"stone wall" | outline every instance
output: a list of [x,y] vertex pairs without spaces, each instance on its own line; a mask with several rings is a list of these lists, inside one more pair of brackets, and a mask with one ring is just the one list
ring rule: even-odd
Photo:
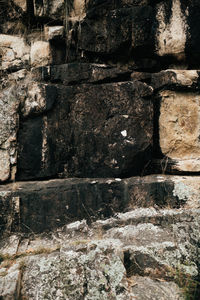
[[173,173],[182,172],[199,172],[199,91],[199,79],[198,66],[199,48],[197,27],[199,6],[197,1],[137,1],[113,1],[100,1],[8,1],[1,1],[2,12],[7,10],[6,18],[2,16],[0,40],[1,66],[1,132],[0,151],[1,181],[64,177],[123,177],[160,172],[162,159],[166,161],[166,170]]
[[[0,247],[0,299],[68,299],[72,300],[127,299],[183,299],[185,293],[180,288],[189,280],[195,287],[195,291],[189,287],[189,292],[198,299],[199,258],[200,156],[200,2],[195,0],[0,0],[0,234],[2,238]],[[184,279],[182,285],[174,273],[179,272]],[[149,293],[144,294],[145,285],[149,287]],[[76,281],[73,272],[77,273],[80,283]],[[47,240],[42,235],[49,231]],[[39,250],[46,241],[48,246]],[[79,254],[82,250],[90,256]],[[66,240],[71,246],[65,247]],[[41,283],[37,280],[38,276],[42,278]],[[98,262],[101,266],[98,274]],[[54,261],[59,261],[59,268]],[[160,280],[158,285],[155,278]]]

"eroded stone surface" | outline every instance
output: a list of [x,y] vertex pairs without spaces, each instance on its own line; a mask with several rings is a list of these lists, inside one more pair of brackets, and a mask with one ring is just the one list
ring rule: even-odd
[[186,93],[170,91],[162,91],[161,94],[161,102],[159,124],[160,145],[162,153],[171,159],[175,160],[175,164],[179,170],[186,171],[193,171],[191,172],[199,171],[199,134],[200,130],[199,125],[199,102],[200,98],[198,93]]
[[36,41],[31,45],[30,56],[31,66],[41,66],[48,65],[50,64],[52,60],[50,46],[48,42],[42,41]]
[[24,0],[13,0],[14,4],[15,4],[21,8],[24,10],[22,11],[26,11],[27,7],[26,2],[28,1]]
[[10,269],[4,268],[0,272],[0,296],[3,300],[10,299],[15,299],[19,297],[20,289],[20,278],[21,276],[20,267],[18,264],[14,264],[14,265],[9,268]]
[[[134,177],[123,180],[118,178],[114,179],[61,179],[38,182],[24,182],[5,185],[0,187],[0,200],[1,210],[0,214],[2,227],[0,233],[6,235],[10,232],[41,232],[46,230],[50,230],[79,219],[86,218],[90,223],[92,219],[105,218],[126,210],[130,211],[135,208],[142,207],[148,209],[137,211],[133,214],[127,213],[127,218],[132,218],[132,221],[137,223],[145,220],[149,223],[153,222],[156,211],[150,207],[161,208],[169,207],[172,208],[180,208],[183,206],[188,209],[199,209],[200,205],[199,188],[199,177],[190,178],[189,176],[184,177],[174,176],[149,176],[145,177]],[[184,213],[171,209],[166,216],[166,218],[162,217],[163,222],[170,223],[175,217],[179,222],[184,217]],[[112,226],[112,222],[111,225],[105,223],[105,226]],[[122,221],[119,214],[118,221]],[[188,221],[190,221],[190,217],[188,213]],[[161,218],[161,214],[157,219]],[[174,215],[171,218],[170,214]]]
[[1,119],[0,126],[0,166],[1,172],[0,177],[0,181],[4,181],[10,178],[10,177],[14,179],[16,170],[15,170],[17,154],[17,149],[16,145],[17,137],[17,130],[19,117],[17,112],[19,105],[19,96],[17,96],[17,92],[13,86],[8,87],[1,92],[0,99],[0,121]]
[[2,150],[1,148],[0,153],[0,168],[1,172],[0,177],[0,181],[4,181],[8,179],[9,179],[10,175],[10,156],[7,150]]
[[157,13],[156,17],[158,21],[157,38],[157,52],[160,56],[167,55],[175,55],[180,60],[185,54],[185,47],[187,36],[187,29],[188,25],[186,19],[187,11],[182,11],[181,2],[180,0],[173,0],[171,6],[171,14],[170,18],[168,22],[166,22],[167,16],[166,17],[168,7],[168,3],[166,1],[162,1],[158,4],[157,9]]
[[29,59],[30,47],[26,44],[24,39],[20,37],[10,35],[0,34],[0,49],[1,63],[0,70],[13,69],[13,70],[23,68],[23,67],[28,65],[29,61]]
[[59,254],[53,254],[48,257],[43,256],[33,257],[28,260],[28,265],[24,273],[22,284],[22,295],[26,296],[30,299],[34,299],[37,295],[38,299],[44,299],[48,296],[51,299],[80,299],[82,296],[85,299],[115,299],[118,297],[121,299],[131,299],[132,295],[127,290],[128,286],[125,277],[125,269],[119,257],[110,249],[114,253],[106,254],[106,248],[102,249],[98,245],[94,245],[92,250],[92,245],[86,248],[86,253],[67,251],[63,251]]
[[46,26],[44,29],[45,38],[48,40],[53,40],[51,39],[59,38],[63,37],[64,33],[64,26]]
[[151,85],[156,89],[171,88],[179,90],[182,89],[182,90],[186,88],[189,90],[197,90],[199,85],[199,74],[197,70],[182,70],[168,69],[170,70],[165,70],[158,73],[155,73],[151,74]]
[[65,15],[65,1],[63,0],[45,0],[41,2],[40,0],[35,0],[33,1],[34,7],[34,11],[36,16],[44,17],[48,17],[47,16],[54,19],[64,19]]
[[147,162],[151,159],[152,132],[153,121],[152,110],[153,106],[150,98],[153,90],[147,85],[136,81],[132,82],[126,82],[112,83],[97,85],[84,85],[64,87],[57,87],[57,103],[52,112],[33,120],[29,119],[22,122],[22,127],[18,135],[19,150],[18,159],[18,171],[17,176],[18,180],[32,178],[38,178],[58,175],[58,173],[62,173],[68,177],[115,177],[126,176],[126,174],[139,174]]
[[144,277],[134,276],[132,277],[133,283],[133,287],[132,289],[136,298],[136,299],[145,300],[150,300],[152,299],[159,300],[161,299],[166,300],[170,299],[175,300],[183,300],[185,295],[181,295],[181,293],[178,287],[172,282],[161,282],[150,279],[152,278]]
[[[18,287],[20,271],[22,275],[20,286],[21,290],[20,295],[32,299],[46,299],[79,299],[83,297],[87,299],[132,299],[136,297],[141,300],[153,294],[155,299],[169,299],[169,297],[177,297],[174,299],[184,299],[184,293],[174,282],[177,273],[192,279],[198,274],[198,252],[199,230],[199,212],[193,210],[189,211],[182,209],[182,219],[176,218],[181,211],[167,210],[144,209],[139,212],[140,209],[125,214],[121,213],[110,219],[103,221],[97,221],[88,226],[85,220],[72,223],[46,235],[14,236],[4,240],[0,245],[1,260],[0,269],[0,287],[1,297],[5,291],[5,281],[8,277],[13,279],[9,284],[13,283],[12,296],[17,297],[16,286]],[[172,217],[171,221],[164,221],[167,215]],[[152,218],[153,223],[148,223],[148,218]],[[137,218],[142,214],[147,218]],[[13,245],[17,246],[13,254]],[[110,228],[106,227],[105,223],[110,224]],[[147,286],[150,288],[144,293]]]
[[104,64],[82,63],[75,62],[73,63],[57,65],[47,66],[36,68],[32,68],[32,77],[37,81],[46,81],[57,82],[62,83],[66,85],[73,85],[81,83],[101,83],[106,82],[104,83],[118,82],[127,80],[131,79],[130,75],[132,71],[128,69],[119,68]]

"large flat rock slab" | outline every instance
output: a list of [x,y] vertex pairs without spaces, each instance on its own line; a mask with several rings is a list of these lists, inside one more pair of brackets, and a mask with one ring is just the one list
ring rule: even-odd
[[130,70],[124,70],[103,65],[73,63],[75,64],[64,64],[59,66],[35,68],[30,72],[24,69],[2,77],[2,91],[0,99],[1,114],[0,133],[0,165],[1,169],[0,182],[16,180],[28,180],[46,178],[55,178],[60,176],[69,177],[126,177],[132,175],[139,175],[152,158],[153,128],[153,103],[151,99],[153,89],[145,83],[130,80]]
[[0,215],[1,225],[1,234],[6,235],[12,232],[41,232],[62,226],[76,220],[86,219],[90,222],[95,219],[108,217],[120,212],[128,211],[138,207],[160,207],[183,208],[187,209],[192,208],[198,208],[200,204],[199,190],[200,184],[200,177],[187,177],[154,175],[143,177],[134,177],[127,179],[99,179],[59,179],[46,181],[24,182],[19,182],[0,186],[0,201],[1,211]]
[[65,177],[123,177],[129,174],[136,175],[140,174],[145,166],[151,158],[152,141],[153,131],[153,104],[150,98],[153,90],[146,84],[135,81],[100,84],[95,85],[89,84],[84,84],[73,86],[62,86],[50,85],[48,95],[46,94],[47,99],[56,88],[56,98],[53,109],[33,118],[26,118],[21,120],[18,136],[18,152],[17,171],[16,180],[23,180],[41,178],[56,177],[59,173],[63,173]]

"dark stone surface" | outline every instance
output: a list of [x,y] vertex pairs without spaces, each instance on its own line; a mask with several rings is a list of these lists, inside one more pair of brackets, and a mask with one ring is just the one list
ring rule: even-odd
[[99,64],[81,63],[76,62],[74,63],[65,64],[49,66],[45,66],[37,68],[33,68],[31,73],[33,78],[38,81],[48,81],[62,83],[66,85],[72,85],[80,83],[104,83],[127,80],[130,79],[130,75],[132,71],[126,68],[125,69],[113,67],[108,65],[103,64]]
[[[71,61],[75,58],[75,52],[78,57],[91,62],[96,62],[100,61],[104,62],[110,60],[113,62],[130,60],[137,53],[137,59],[145,57],[146,58],[151,57],[154,47],[153,24],[154,19],[153,17],[154,13],[152,7],[147,5],[126,7],[120,8],[120,5],[117,5],[117,9],[113,9],[116,5],[107,1],[99,5],[95,6],[94,8],[87,11],[87,16],[78,24],[75,23],[74,27],[69,28],[73,33],[70,37],[69,46],[68,60]],[[106,7],[111,5],[111,8]]]
[[65,86],[58,86],[58,101],[53,110],[48,112],[46,116],[21,121],[18,137],[19,150],[18,157],[18,168],[17,179],[22,180],[52,176],[56,176],[61,173],[68,177],[120,177],[141,174],[145,166],[151,159],[151,151],[153,128],[152,103],[150,98],[153,90],[147,85],[136,81],[123,82],[94,85],[84,85],[64,87]]
[[92,9],[99,9],[99,10],[103,8],[109,10],[111,10],[122,7],[126,7],[139,6],[151,4],[152,0],[112,0],[108,1],[104,0],[89,0],[87,4],[87,10],[89,11]]
[[118,212],[126,211],[138,207],[152,207],[156,205],[160,207],[178,207],[184,202],[173,195],[174,181],[173,177],[161,176],[163,180],[156,176],[149,176],[145,177],[134,177],[122,180],[118,179],[61,179],[45,181],[25,182],[21,182],[0,186],[0,204],[1,208],[0,217],[0,232],[5,235],[11,232],[42,232],[46,230],[50,230],[71,222],[85,218],[90,222],[97,218],[103,218],[112,216]]
[[[172,18],[172,0],[165,1],[157,0],[131,1],[127,0],[121,1],[114,0],[112,1],[90,1],[86,6],[86,17],[76,22],[69,23],[68,27],[69,35],[67,61],[81,60],[92,62],[106,62],[110,61],[115,62],[127,63],[131,66],[144,71],[149,70],[155,71],[156,70],[166,69],[173,65],[178,65],[182,68],[196,69],[199,68],[200,62],[199,55],[200,51],[199,34],[199,11],[200,5],[198,0],[194,1],[180,1],[182,15],[185,17],[186,25],[186,35],[185,54],[176,55],[176,51],[168,51],[163,55],[157,54],[157,36],[159,33],[159,23],[157,18],[158,6],[162,2],[164,9],[164,19],[159,22],[163,22],[163,30],[167,30]],[[171,34],[169,31],[167,37],[167,44],[172,38],[176,44],[176,37],[172,37],[173,29]],[[177,10],[173,18],[179,18]],[[174,26],[177,26],[175,21]]]
[[168,89],[171,90],[181,90],[185,91],[186,89],[189,90],[198,90],[200,85],[199,75],[199,71],[191,70],[165,70],[160,72],[151,74],[150,85],[156,90]]
[[[79,179],[67,179],[63,180],[55,180],[40,182],[30,182],[11,184],[7,186],[1,186],[0,189],[1,214],[0,212],[1,222],[1,233],[5,233],[9,231],[17,231],[21,230],[27,232],[42,232],[71,222],[75,220],[79,220],[85,218],[89,221],[97,217],[108,217],[116,212],[124,209],[123,196],[123,183],[112,180],[111,181],[98,179],[99,180]],[[18,209],[18,214],[14,215],[15,211],[14,200],[19,196],[20,202]]]
[[195,69],[199,68],[200,64],[200,29],[199,31],[200,25],[200,2],[197,0],[189,0],[191,1],[184,0],[182,5],[185,5],[185,7],[188,7],[188,19],[187,17],[189,29],[186,45],[186,59],[189,64],[189,68],[194,69]]
[[[28,175],[31,169],[32,175],[32,177],[36,176],[40,170],[40,168],[42,157],[41,148],[42,150],[42,119],[41,117],[37,118],[33,119],[29,119],[24,122],[23,123],[19,129],[18,140],[20,141],[19,146],[19,155],[20,159],[18,159],[18,172],[21,173],[21,169],[23,170],[24,174],[24,178],[26,178],[26,174]],[[27,152],[29,156],[29,157],[28,161],[27,159]],[[40,154],[36,156],[35,153],[36,153]]]
[[58,22],[62,22],[64,18],[65,14],[65,1],[61,0],[38,0],[34,0],[34,13],[36,17],[41,17],[51,20],[51,24],[55,19]]
[[159,174],[158,177],[154,176],[149,176],[137,180],[133,177],[125,180],[126,192],[128,196],[127,205],[127,210],[131,210],[132,208],[141,207],[152,207],[156,204],[157,206],[162,207],[169,205],[169,207],[179,207],[185,202],[180,200],[173,195],[174,183],[169,178],[165,177],[165,180],[159,180]]

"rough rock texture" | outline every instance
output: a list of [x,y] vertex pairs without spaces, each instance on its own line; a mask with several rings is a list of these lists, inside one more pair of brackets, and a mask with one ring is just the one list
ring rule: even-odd
[[[21,126],[18,137],[19,142],[18,165],[18,171],[17,178],[21,179],[54,176],[59,173],[63,172],[67,177],[109,177],[122,176],[128,173],[137,174],[142,171],[145,165],[151,158],[152,130],[152,102],[148,99],[143,99],[151,94],[151,89],[146,85],[138,82],[113,83],[97,85],[83,85],[68,87],[57,88],[57,104],[52,111],[45,116],[38,117],[33,120],[28,119],[21,122]],[[142,159],[143,163],[138,164],[138,159]],[[34,161],[33,165],[29,164],[32,159]],[[34,134],[35,142],[33,139]]]
[[200,0],[31,0],[0,0],[0,237],[0,300],[48,299],[52,300],[147,299],[199,299],[199,255],[200,177],[199,111],[200,103]]
[[[78,64],[72,64],[42,69],[35,68],[32,73],[21,74],[16,74],[17,84],[13,78],[12,90],[15,98],[14,102],[9,91],[9,102],[16,103],[14,113],[19,120],[12,129],[18,137],[18,142],[15,149],[19,156],[16,163],[17,171],[17,179],[32,179],[53,176],[63,173],[69,177],[113,177],[140,174],[151,159],[153,128],[153,104],[151,100],[152,90],[147,84],[137,81],[131,81],[121,82],[120,77],[127,76],[129,73],[116,68],[109,68],[99,65],[86,64],[82,66]],[[8,111],[5,123],[2,123],[2,131],[10,132],[6,125],[10,112],[9,103],[5,106]],[[112,77],[120,82],[101,84],[92,84],[94,82],[100,82]],[[79,82],[89,80],[91,84],[64,85],[70,80]],[[4,88],[3,92],[8,94],[9,89]],[[44,82],[39,81],[43,73]],[[59,80],[63,85],[53,83]],[[11,80],[9,76],[3,82]],[[39,62],[41,56],[36,56]],[[76,76],[79,69],[79,77]]]
[[152,75],[152,84],[158,92],[157,96],[155,99],[155,124],[157,128],[155,132],[154,147],[157,153],[157,158],[164,154],[163,158],[155,163],[162,172],[199,172],[199,158],[198,154],[199,126],[198,116],[199,104],[199,78],[198,71],[188,70],[184,71],[180,70],[166,70]]
[[[199,50],[198,38],[199,34],[197,27],[199,14],[199,1],[182,1],[178,0],[168,1],[150,1],[111,1],[107,2],[95,1],[88,1],[85,8],[85,13],[79,14],[80,18],[70,16],[69,26],[71,49],[70,58],[74,56],[74,51],[76,51],[78,56],[87,59],[103,60],[108,59],[114,61],[133,60],[136,66],[148,68],[156,67],[157,64],[168,64],[168,66],[174,62],[179,65],[185,65],[186,60],[190,65],[199,64],[198,56]],[[75,48],[74,46],[76,38],[78,41]],[[85,1],[77,1],[82,3]]]
[[160,123],[160,146],[163,153],[165,155],[171,159],[178,160],[177,165],[177,169],[184,171],[200,171],[199,160],[199,102],[200,98],[198,93],[188,93],[168,91],[162,91],[161,94],[161,103],[159,125]]
[[[164,158],[167,172],[199,172],[198,151],[198,99],[194,109],[193,98],[197,99],[199,86],[198,59],[198,31],[194,25],[198,20],[198,1],[182,2],[178,0],[168,1],[63,1],[10,1],[1,1],[2,10],[7,8],[8,13],[1,26],[0,42],[2,94],[8,93],[8,89],[12,88],[19,105],[13,112],[18,120],[12,130],[18,138],[12,144],[13,150],[8,146],[0,152],[0,158],[2,170],[1,181],[45,178],[62,176],[95,177],[124,177],[162,170],[162,160]],[[4,117],[10,119],[10,102],[4,106]],[[188,132],[189,125],[183,127],[183,122],[197,125]],[[2,120],[1,132],[10,131]],[[169,103],[175,98],[176,109]],[[167,102],[173,112],[168,114]],[[11,157],[14,150],[17,160]],[[171,99],[166,100],[169,92]],[[174,124],[173,117],[178,120]],[[152,169],[150,161],[154,161]],[[154,136],[154,145],[151,137]],[[186,70],[192,68],[197,70]]]
[[28,66],[29,58],[30,48],[27,44],[26,46],[25,40],[21,37],[15,36],[10,35],[0,34],[0,58],[1,56],[0,70],[4,70],[9,69],[14,70],[21,69],[27,66]]
[[[0,286],[4,287],[4,282],[10,275],[12,287],[8,290],[11,294],[13,299],[17,296],[16,287],[20,283],[20,297],[31,299],[123,299],[147,299],[153,294],[154,299],[183,299],[191,291],[188,286],[181,290],[173,281],[188,280],[195,284],[192,278],[198,275],[198,250],[197,245],[199,241],[199,216],[194,209],[190,211],[183,209],[179,212],[165,210],[145,209],[138,209],[125,214],[121,213],[110,219],[95,222],[88,226],[85,220],[72,223],[47,235],[31,235],[27,237],[20,235],[12,236],[8,239],[1,242],[1,277]],[[16,270],[21,271],[21,281],[17,275]],[[183,278],[176,278],[178,272]],[[3,295],[3,287],[0,295]]]
[[188,209],[193,208],[198,209],[200,206],[199,187],[200,185],[198,177],[160,176],[134,177],[122,180],[118,178],[114,179],[64,179],[39,182],[21,182],[0,186],[1,220],[1,233],[5,235],[9,232],[16,232],[20,231],[31,232],[41,232],[45,230],[50,230],[76,220],[85,218],[90,222],[95,219],[109,217],[120,211],[128,211],[138,207],[149,207],[162,208],[166,207],[175,208],[180,208],[183,206]]

